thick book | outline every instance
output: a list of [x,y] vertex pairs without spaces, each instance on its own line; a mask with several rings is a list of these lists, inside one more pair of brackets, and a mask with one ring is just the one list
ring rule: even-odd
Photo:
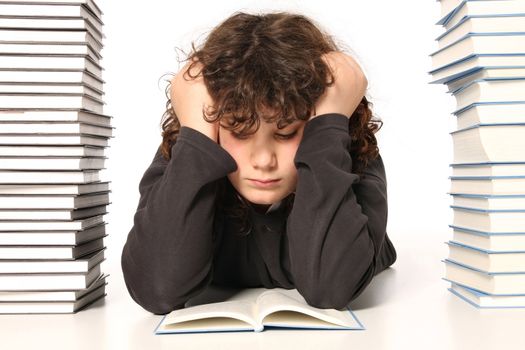
[[29,122],[8,122],[0,121],[0,129],[2,134],[25,134],[29,133],[48,134],[82,134],[99,136],[104,137],[111,137],[114,128],[110,126],[102,126],[79,122],[53,121],[43,121],[39,122],[35,121]]
[[[525,123],[515,124],[479,124],[471,127],[450,132],[453,143],[453,163],[495,162],[512,162],[525,161],[525,154],[523,151],[525,148],[525,138],[523,137],[525,130]],[[503,148],[501,140],[506,140]]]
[[[85,170],[90,169],[97,170],[104,169],[105,161],[108,157],[31,157],[27,156],[13,157],[8,157],[0,156],[0,170]],[[0,128],[3,126],[0,122]]]
[[88,293],[81,298],[75,301],[46,301],[24,302],[0,302],[0,314],[64,314],[75,313],[86,308],[90,305],[106,296],[105,289],[105,285],[102,286]]
[[448,30],[458,23],[467,16],[479,16],[483,15],[485,16],[504,15],[525,13],[525,3],[522,1],[503,1],[499,0],[487,1],[473,1],[465,0],[456,7],[449,13],[443,16],[436,24],[444,26]]
[[521,194],[525,193],[525,176],[483,176],[485,177],[477,176],[451,176],[451,186],[450,193],[475,194],[481,194],[490,195],[495,194],[499,195],[512,194]]
[[40,260],[44,259],[51,260],[74,260],[104,248],[103,236],[94,240],[77,245],[63,246],[65,245],[36,245],[32,246],[20,245],[4,245],[0,246],[0,257],[5,260],[26,260],[31,259]]
[[520,176],[525,175],[525,162],[480,162],[476,163],[451,163],[452,171],[452,177],[466,176],[471,177],[477,176],[484,177],[507,176]]
[[43,93],[58,94],[65,93],[84,94],[96,99],[102,100],[104,96],[104,92],[93,87],[85,83],[76,84],[70,83],[48,83],[26,82],[20,82],[16,81],[12,82],[0,82],[0,93],[21,93],[38,94]]
[[341,310],[329,309],[321,309],[309,306],[296,289],[288,290],[280,288],[271,289],[259,288],[248,288],[234,294],[224,301],[194,305],[181,309],[175,310],[164,316],[154,332],[158,334],[204,332],[252,331],[260,332],[268,328],[308,329],[331,330],[363,330],[363,326],[349,308]]
[[[452,92],[452,95],[456,98],[457,109],[460,110],[474,103],[484,103],[498,101],[510,102],[517,101],[521,101],[525,98],[523,92],[525,89],[525,79],[515,78],[516,79],[496,80],[486,80],[480,79],[472,82]],[[525,48],[525,40],[523,46]]]
[[98,28],[85,18],[75,17],[40,17],[34,16],[30,17],[16,16],[2,16],[0,19],[0,28],[11,29],[57,30],[84,30],[89,32],[101,42],[104,38],[104,34]]
[[62,290],[79,290],[84,289],[88,286],[101,275],[100,263],[99,263],[86,273],[64,273],[42,274],[0,274],[0,291],[17,291]]
[[[22,209],[0,209],[0,220],[26,220],[30,219],[35,220],[73,220],[85,218],[97,215],[103,215],[108,213],[106,204],[98,206],[72,210],[70,209],[63,210],[59,209],[36,209],[32,210]],[[8,187],[12,185],[4,185]]]
[[455,283],[451,283],[451,286],[448,290],[460,298],[474,306],[480,308],[521,308],[525,307],[525,295],[493,295],[481,292],[463,285],[460,285]]
[[469,194],[452,193],[453,201],[453,206],[472,209],[487,210],[521,210],[525,209],[525,195],[491,195]]
[[83,110],[2,110],[0,113],[0,121],[5,122],[40,122],[47,121],[78,122],[95,125],[110,127],[112,123],[112,117]]
[[525,251],[509,250],[511,251],[498,252],[480,249],[468,246],[452,241],[445,242],[447,243],[449,250],[448,260],[479,270],[488,272],[489,273],[499,273],[497,272],[510,273],[514,272],[521,273],[525,273]]
[[16,55],[11,54],[7,55],[0,55],[0,67],[8,67],[11,69],[35,69],[39,70],[48,69],[84,69],[97,76],[101,76],[103,69],[95,60],[88,56],[79,56],[65,55],[61,56],[57,55],[32,55],[28,54],[22,55]]
[[[10,41],[4,41],[0,43],[0,52],[6,55],[27,55],[32,57],[36,60],[41,56],[64,56],[68,55],[75,56],[89,56],[93,62],[99,63],[102,58],[102,54],[86,42],[71,42],[66,44],[59,42]],[[16,69],[4,67],[0,74],[0,81],[17,81],[40,82],[70,82],[72,75],[66,73],[83,70],[86,72],[85,68],[79,69],[66,69],[62,67],[54,69],[40,69],[32,68]],[[90,77],[83,77],[88,82],[94,82]],[[96,83],[90,85],[97,87]],[[102,80],[98,76],[96,80]],[[50,78],[49,74],[54,74]],[[12,75],[16,76],[15,80]],[[91,75],[95,76],[91,71]],[[12,73],[13,71],[19,73]]]
[[501,68],[515,68],[525,66],[525,53],[521,54],[515,54],[511,55],[505,54],[477,54],[473,53],[466,57],[450,63],[436,69],[431,70],[428,74],[431,74],[433,79],[430,83],[436,84],[438,83],[442,83],[446,84],[447,82],[461,77],[484,68],[498,69]]
[[[104,252],[106,248],[90,253],[90,254],[75,260],[0,260],[0,274],[12,274],[35,273],[86,273],[101,262],[105,260]],[[0,292],[0,301],[5,301],[5,296],[3,300]],[[11,297],[11,301],[15,298]]]
[[73,30],[50,30],[26,29],[22,30],[16,29],[5,29],[0,28],[0,41],[17,42],[29,41],[38,42],[61,42],[65,43],[72,42],[86,42],[96,50],[100,52],[103,48],[103,43],[88,31],[80,30],[81,31]]
[[84,230],[103,223],[103,214],[83,219],[73,220],[54,221],[50,220],[26,220],[22,221],[14,220],[0,220],[0,235],[2,232],[31,231],[51,231],[49,230],[63,231]]
[[109,204],[109,192],[104,193],[91,193],[79,195],[13,195],[12,194],[0,195],[0,209],[73,209],[90,207]]
[[0,144],[7,145],[84,145],[104,147],[108,146],[108,138],[90,135],[78,134],[47,134],[43,135],[31,134],[20,134],[16,135],[10,134],[0,134]]
[[103,113],[103,107],[105,103],[101,100],[96,99],[86,94],[49,94],[11,93],[0,93],[0,104],[2,108],[11,109],[32,109],[36,108],[45,109],[72,109],[70,108],[85,109],[97,113]]
[[511,34],[525,31],[525,14],[522,13],[511,16],[467,16],[455,25],[438,36],[435,40],[438,42],[439,48],[442,48],[456,41],[469,34],[476,33],[500,33]]
[[[498,81],[502,80],[521,79],[525,79],[525,66],[523,67],[519,67],[511,68],[507,67],[501,68],[486,68],[475,71],[468,74],[459,78],[454,79],[448,82],[447,83],[448,93],[451,93],[456,90],[474,81],[479,80],[483,80],[487,81],[494,80]],[[507,113],[501,113],[503,114],[502,118],[505,118]],[[493,121],[495,122],[499,119],[495,119]],[[504,111],[508,113],[508,110]]]
[[0,302],[12,302],[43,301],[75,301],[81,298],[88,293],[104,285],[107,285],[106,278],[110,275],[102,274],[100,276],[84,289],[76,290],[41,291],[0,291]]
[[96,3],[96,0],[3,0],[0,2],[12,3],[14,4],[19,3],[23,3],[33,5],[37,5],[42,4],[46,6],[51,6],[50,12],[53,8],[52,6],[58,6],[63,7],[64,5],[71,6],[82,7],[84,8],[97,18],[101,19],[103,12]]
[[442,18],[451,13],[455,8],[461,4],[463,0],[438,0],[440,5],[440,14],[441,12],[440,18]]
[[525,251],[525,233],[521,234],[497,234],[489,232],[473,230],[452,225],[448,225],[453,229],[453,236],[452,240],[459,243],[483,250],[496,251],[503,251],[516,250]]
[[86,146],[29,146],[25,145],[17,146],[12,146],[0,145],[0,156],[59,156],[57,157],[66,156],[91,157],[103,157],[105,153],[104,148],[100,147]]
[[0,183],[7,184],[38,184],[73,183],[78,184],[95,182],[100,180],[99,174],[99,170],[86,170],[82,171],[4,171],[0,171]]
[[[100,181],[84,184],[43,184],[21,185],[8,185],[0,184],[0,194],[69,194],[76,195],[100,192],[105,192],[109,191],[109,181],[102,182]],[[0,212],[0,219],[2,219],[2,215]]]
[[521,102],[513,103],[503,103],[483,104],[475,103],[469,108],[464,110],[460,113],[456,113],[456,130],[464,129],[470,127],[480,124],[520,124],[525,123],[525,115],[523,112],[525,108],[525,101]]
[[511,34],[501,33],[498,35],[490,33],[472,33],[468,34],[430,54],[432,65],[431,63],[432,70],[439,70],[452,64],[456,64],[473,54],[482,55],[493,55],[505,57],[512,57],[515,55],[523,55],[525,51],[523,48],[525,44],[525,32]]
[[508,234],[516,233],[515,234],[525,233],[525,209],[512,211],[508,210],[487,210],[473,209],[454,206],[450,206],[453,208],[453,225],[470,229],[475,230],[495,233]]
[[106,232],[105,228],[106,222],[83,229],[66,231],[64,230],[18,231],[0,231],[0,245],[33,245],[79,245],[85,242],[87,242],[106,236]]
[[517,273],[513,272],[507,273],[492,273],[476,269],[445,259],[443,262],[445,263],[445,275],[444,279],[450,282],[461,284],[488,294],[503,295],[525,294],[525,273]]

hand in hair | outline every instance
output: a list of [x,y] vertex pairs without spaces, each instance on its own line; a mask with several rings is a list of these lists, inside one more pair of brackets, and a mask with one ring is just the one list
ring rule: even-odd
[[[204,134],[217,143],[218,137],[218,123],[210,123],[205,120],[203,113],[208,106],[213,106],[213,100],[209,94],[201,74],[202,64],[198,61],[190,68],[191,60],[181,69],[171,81],[170,93],[170,97],[173,110],[182,126],[189,127]],[[188,75],[188,68],[190,74]]]
[[334,84],[326,88],[325,93],[320,97],[315,106],[315,114],[310,117],[310,119],[322,114],[329,113],[340,113],[350,118],[364,96],[368,82],[363,72],[355,60],[351,57],[341,52],[333,51],[323,55],[322,58],[329,66],[335,79]]

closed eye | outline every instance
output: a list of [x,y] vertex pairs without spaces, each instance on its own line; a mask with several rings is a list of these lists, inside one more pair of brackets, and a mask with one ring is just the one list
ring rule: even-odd
[[287,134],[275,134],[278,138],[283,139],[290,139],[294,137],[296,134],[297,136],[297,131],[294,131],[294,132]]

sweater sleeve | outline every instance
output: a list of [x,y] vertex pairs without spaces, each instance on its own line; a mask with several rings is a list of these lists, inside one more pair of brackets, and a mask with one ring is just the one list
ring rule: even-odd
[[140,198],[134,218],[134,222],[122,252],[121,263],[126,286],[132,298],[145,309],[156,314],[165,314],[175,309],[184,307],[185,302],[200,292],[211,282],[212,274],[213,247],[212,236],[217,180],[236,170],[237,166],[233,158],[219,145],[202,133],[187,127],[181,127],[176,143],[171,147],[171,159],[167,162],[158,149],[151,164],[144,174],[139,185]]
[[294,160],[298,173],[298,180],[294,203],[287,222],[287,231],[290,253],[290,272],[297,289],[309,304],[316,307],[341,309],[361,293],[383,266],[388,259],[381,258],[383,244],[386,235],[387,213],[386,180],[381,158],[369,169],[365,186],[360,188],[362,193],[366,192],[366,198],[361,199],[366,205],[361,206],[352,187],[359,184],[359,175],[352,173],[352,158],[349,151],[350,141],[347,116],[331,113],[314,118],[306,124],[301,141]]

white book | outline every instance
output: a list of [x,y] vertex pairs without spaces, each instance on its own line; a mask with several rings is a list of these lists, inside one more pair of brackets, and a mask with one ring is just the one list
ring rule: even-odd
[[97,18],[101,18],[103,14],[102,10],[98,6],[94,0],[1,0],[0,2],[11,3],[19,3],[24,4],[28,3],[33,4],[37,4],[52,5],[52,6],[59,5],[63,5],[82,6],[86,7],[86,9],[94,14]]
[[78,122],[47,121],[38,122],[34,121],[32,122],[0,122],[0,132],[3,134],[26,134],[30,133],[47,134],[59,134],[63,133],[68,134],[83,134],[107,137],[111,137],[112,133],[113,127],[102,126]]
[[92,217],[75,220],[67,221],[36,220],[30,220],[20,221],[10,220],[0,221],[0,235],[6,231],[10,232],[17,231],[37,231],[60,230],[83,230],[103,223],[103,215],[100,215]]
[[234,294],[225,301],[194,305],[181,309],[175,310],[164,316],[154,332],[158,334],[203,332],[248,331],[262,332],[265,328],[276,327],[281,328],[330,329],[365,329],[348,307],[342,310],[330,309],[321,309],[309,306],[296,289],[288,290],[281,288],[268,289],[262,288],[248,288]]
[[445,261],[445,280],[470,287],[486,293],[500,295],[525,294],[525,273],[491,273],[471,268],[451,261],[447,259]]
[[[41,42],[21,41],[15,42],[11,41],[7,42],[5,41],[0,43],[0,52],[4,54],[11,54],[20,56],[24,55],[34,57],[35,61],[41,56],[59,56],[63,55],[82,56],[90,57],[94,62],[99,63],[103,55],[86,42],[71,42],[66,44],[59,42]],[[4,69],[8,69],[10,67],[4,67]],[[30,70],[30,68],[25,68],[25,70]]]
[[520,16],[496,16],[490,17],[472,16],[468,16],[464,18],[454,26],[437,37],[435,40],[438,41],[439,48],[442,48],[458,40],[471,33],[510,33],[525,32],[525,14],[521,14]]
[[452,12],[442,17],[436,24],[444,26],[448,30],[467,16],[492,15],[503,15],[525,13],[525,1],[521,0],[496,0],[492,1],[466,1],[457,6]]
[[491,195],[469,194],[452,194],[454,206],[473,209],[490,210],[521,210],[525,209],[525,195]]
[[456,130],[464,129],[479,124],[525,124],[525,102],[512,104],[508,103],[482,104],[476,103],[470,108],[464,110],[460,113],[456,114],[457,127]]
[[[75,260],[0,260],[0,274],[7,273],[85,273],[98,264],[105,260],[104,254],[105,248]],[[0,301],[6,301],[6,297],[5,292],[0,292]],[[16,299],[12,296],[11,296],[11,301]]]
[[453,225],[464,228],[469,229],[494,233],[521,233],[525,234],[525,208],[521,211],[495,211],[467,209],[465,208],[455,206],[451,206],[454,215],[453,220]]
[[518,176],[498,177],[492,176],[490,177],[449,177],[451,180],[451,186],[450,193],[473,194],[480,194],[491,195],[493,194],[500,195],[525,194],[525,176],[516,177]]
[[0,111],[0,121],[15,121],[19,122],[26,121],[76,121],[94,125],[110,127],[112,117],[83,110],[21,110],[12,110],[8,111]]
[[103,215],[107,214],[106,205],[102,205],[100,206],[90,207],[81,209],[71,210],[49,209],[36,209],[32,210],[22,209],[0,209],[0,220],[31,220],[29,219],[38,220],[74,220],[99,215]]
[[101,182],[100,181],[86,184],[32,184],[10,185],[0,184],[0,194],[67,194],[76,195],[100,192],[105,192],[109,191],[109,181]]
[[96,62],[88,56],[48,56],[40,55],[36,56],[32,55],[0,55],[0,67],[9,67],[9,69],[37,69],[41,70],[48,69],[73,69],[86,70],[99,77],[102,75],[103,68]]
[[82,229],[74,229],[74,231],[65,231],[61,228],[54,230],[49,229],[36,231],[24,230],[26,231],[0,231],[0,245],[10,246],[13,245],[23,246],[30,245],[34,246],[39,245],[79,245],[106,236],[106,223],[100,220],[96,220],[99,224]]
[[449,164],[452,168],[452,177],[464,176],[469,177],[480,176],[484,177],[503,176],[525,176],[525,162],[503,163],[484,162],[482,163],[463,163]]
[[438,0],[440,4],[440,8],[441,14],[440,18],[442,18],[449,14],[460,4],[461,4],[463,0]]
[[452,95],[456,98],[457,108],[459,110],[476,102],[481,103],[503,101],[523,101],[524,97],[523,91],[525,91],[525,79],[510,79],[506,80],[480,80],[474,81],[452,92]]
[[91,193],[93,194],[71,195],[0,195],[0,208],[5,209],[75,209],[109,204],[109,193]]
[[77,290],[84,289],[100,276],[100,263],[86,273],[74,273],[52,274],[4,274],[0,275],[0,290],[7,291],[17,291],[46,290]]
[[515,54],[525,54],[525,49],[523,49],[525,42],[525,33],[519,33],[512,35],[500,33],[500,35],[493,35],[478,33],[467,34],[467,35],[448,45],[434,52],[430,55],[432,60],[432,69],[437,70],[462,60],[473,54],[492,54],[504,56],[509,56]]
[[100,180],[98,170],[85,170],[83,171],[67,171],[63,172],[55,171],[0,171],[0,183],[7,184],[39,184],[70,183],[88,183],[98,181]]
[[103,87],[104,81],[99,77],[86,70],[39,70],[31,69],[29,70],[0,70],[0,82],[6,83],[11,82],[27,83],[36,84],[40,83],[53,84],[84,84],[98,91],[103,91]]
[[476,248],[484,250],[497,251],[505,251],[514,250],[525,251],[525,234],[497,234],[493,233],[466,229],[451,225],[449,225],[453,230],[453,241]]
[[453,163],[497,162],[520,162],[525,161],[525,154],[523,151],[525,148],[525,124],[480,124],[474,126],[450,132],[453,143]]
[[102,274],[86,288],[78,290],[48,291],[0,291],[0,302],[16,302],[39,301],[75,301],[90,292],[102,286],[108,285],[105,280],[109,275]]
[[34,16],[30,17],[12,16],[0,16],[0,27],[8,29],[43,29],[66,30],[77,29],[89,31],[89,32],[101,42],[105,36],[100,30],[87,19],[79,17],[38,17]]
[[0,156],[58,156],[56,157],[64,156],[95,157],[103,157],[105,153],[103,147],[81,146],[28,146],[24,145],[18,146],[10,146],[0,145]]
[[454,294],[462,299],[479,308],[520,308],[525,307],[525,295],[493,295],[485,293],[463,286],[451,282],[451,288],[448,289]]
[[[77,245],[71,246],[20,246],[0,246],[0,259],[7,260],[22,260],[31,259],[40,260],[44,259],[53,260],[74,260],[104,248],[103,238],[99,238],[94,240]],[[0,290],[5,289],[0,287]]]
[[449,255],[448,260],[479,270],[486,271],[490,273],[508,273],[512,272],[525,273],[525,251],[518,251],[514,250],[506,252],[496,252],[478,249],[476,248],[460,244],[457,242],[450,241],[445,243],[448,245],[449,251]]
[[525,53],[523,54],[510,55],[482,54],[472,54],[464,58],[428,72],[432,75],[431,84],[446,84],[447,82],[461,77],[483,68],[487,69],[508,68],[519,68],[525,66]]
[[76,301],[71,301],[67,302],[63,301],[52,301],[22,302],[0,302],[0,314],[64,314],[75,313],[84,309],[106,296],[105,291],[105,287],[104,285],[85,295]]
[[38,94],[42,93],[61,94],[63,93],[84,94],[99,100],[102,100],[104,96],[104,92],[96,89],[86,84],[66,84],[62,83],[58,84],[47,83],[43,84],[35,83],[7,82],[0,82],[0,93],[23,93]]
[[21,93],[13,94],[0,94],[0,104],[2,108],[11,109],[30,109],[34,108],[49,109],[86,109],[93,112],[102,114],[104,102],[96,99],[88,95],[76,94],[27,94]]
[[482,80],[486,81],[497,80],[525,79],[525,66],[520,68],[498,68],[480,69],[461,77],[447,82],[448,93],[451,93],[456,90],[467,85],[472,82],[478,80]]
[[0,170],[65,170],[104,169],[105,160],[108,157],[97,157],[99,158],[91,157],[0,157]]
[[30,16],[41,17],[80,17],[89,20],[100,31],[102,31],[103,22],[99,17],[86,7],[75,4],[54,4],[51,6],[48,4],[18,4],[14,3],[0,2],[0,12],[4,16],[13,16],[26,17]]
[[[0,29],[0,41],[4,41],[19,42],[23,41],[42,42],[61,42],[65,43],[72,42],[86,42],[97,51],[101,51],[103,47],[102,41],[100,41],[88,31],[66,30],[47,30],[43,31],[38,29],[34,30],[30,29],[26,30],[6,29]],[[3,6],[0,3],[0,8]]]
[[108,146],[107,138],[88,135],[81,134],[77,135],[49,135],[51,134],[44,135],[28,134],[24,135],[0,134],[0,144],[7,145],[84,145],[105,147]]

